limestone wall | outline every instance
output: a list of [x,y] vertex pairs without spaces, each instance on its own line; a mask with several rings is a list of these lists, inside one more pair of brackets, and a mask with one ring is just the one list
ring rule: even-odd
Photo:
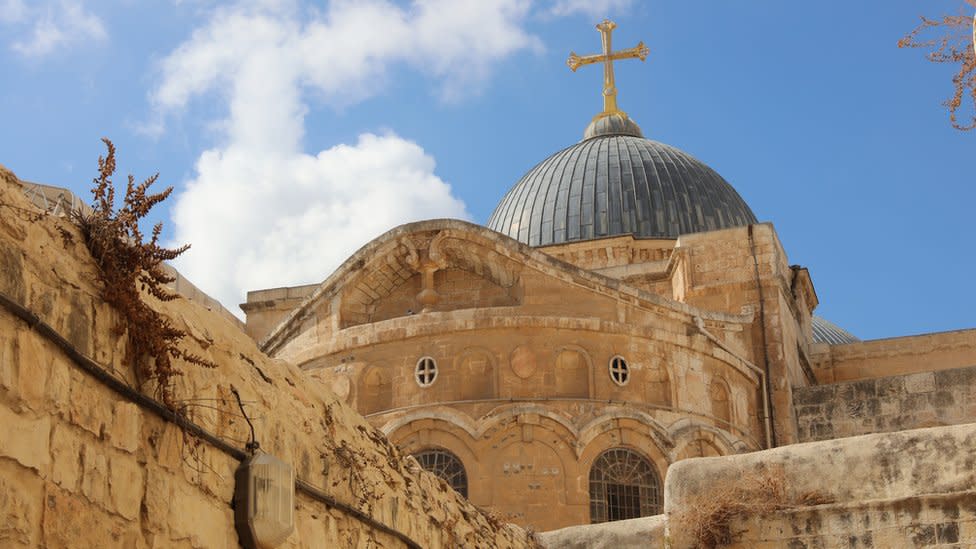
[[731,525],[731,532],[739,532],[733,543],[725,547],[763,549],[786,547],[807,548],[972,547],[976,542],[976,423],[800,444],[738,456],[686,460],[672,465],[665,483],[665,506],[672,549],[694,547],[687,525],[675,520],[685,510],[701,507],[703,502],[719,500],[730,493],[747,494],[760,488],[753,483],[757,474],[772,475],[782,480],[786,504],[782,510],[741,514]]
[[794,389],[794,401],[799,435],[802,441],[822,440],[856,435],[971,422],[976,418],[976,367],[972,367],[879,378]]
[[[671,466],[665,484],[665,515],[609,523],[573,527],[540,534],[540,541],[547,548],[680,549],[719,547],[727,549],[893,549],[921,547],[967,549],[976,545],[976,423],[800,444],[742,455],[684,460]],[[695,531],[724,531],[729,537],[716,545],[703,544]]]
[[[0,309],[0,547],[33,547],[238,548],[231,505],[237,461],[207,444],[184,436],[177,427],[146,411],[85,373],[48,339],[12,313],[8,306]],[[292,463],[298,477],[426,547],[530,547],[534,544],[520,528],[501,524],[455,494],[445,483],[422,471],[412,459],[406,459],[375,429],[327,390],[308,380],[299,369],[262,355],[248,336],[218,314],[181,299],[158,305],[187,334],[186,348],[218,364],[213,370],[187,366],[174,391],[191,420],[240,448],[249,434],[230,389],[239,390],[264,450]],[[100,300],[95,268],[75,231],[75,245],[63,245],[52,218],[30,223],[27,204],[8,171],[0,168],[0,294],[30,309],[78,349],[130,385],[137,385],[120,340],[113,332],[117,315]],[[296,530],[283,547],[402,547],[404,542],[299,491],[296,503]]]
[[841,345],[819,345],[812,358],[817,376],[821,383],[830,383],[884,377],[894,375],[964,367],[976,366],[976,328],[920,335],[873,340]]

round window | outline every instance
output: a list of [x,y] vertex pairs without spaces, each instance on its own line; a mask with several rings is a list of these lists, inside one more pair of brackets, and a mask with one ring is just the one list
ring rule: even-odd
[[621,356],[618,355],[611,358],[609,365],[609,374],[614,383],[620,386],[623,386],[627,384],[629,380],[629,367],[625,359]]
[[435,361],[432,357],[426,356],[418,360],[415,369],[415,379],[418,385],[422,387],[428,387],[433,384],[437,377],[437,366]]

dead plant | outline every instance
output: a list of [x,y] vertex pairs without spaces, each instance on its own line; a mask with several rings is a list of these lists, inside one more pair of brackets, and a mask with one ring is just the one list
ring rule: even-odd
[[173,250],[158,245],[163,223],[157,223],[153,228],[149,242],[144,242],[139,223],[153,207],[166,199],[172,191],[172,186],[159,193],[148,194],[149,187],[159,178],[157,173],[136,186],[133,176],[129,175],[122,207],[115,210],[115,188],[112,179],[116,169],[115,148],[110,140],[103,138],[108,151],[106,156],[98,159],[98,177],[93,180],[93,211],[89,214],[75,214],[88,249],[99,268],[99,276],[102,282],[102,296],[120,315],[114,328],[116,335],[127,335],[127,362],[134,363],[140,384],[154,382],[155,396],[174,412],[180,412],[172,387],[173,377],[183,375],[174,359],[211,369],[215,364],[182,348],[179,343],[187,333],[173,326],[171,320],[150,307],[143,299],[144,292],[161,301],[170,301],[178,297],[165,286],[175,280],[163,271],[161,262],[174,259],[188,249],[189,244]]
[[702,549],[712,549],[733,544],[741,533],[733,530],[735,519],[754,515],[829,503],[834,499],[820,492],[810,492],[792,495],[788,489],[783,468],[766,469],[744,474],[723,486],[716,486],[709,490],[707,495],[700,496],[671,518],[672,528],[686,533]]
[[[930,19],[922,17],[922,22],[912,31],[898,42],[899,48],[925,48],[930,49],[926,56],[928,60],[938,63],[960,64],[959,70],[953,77],[954,94],[943,103],[948,109],[952,126],[960,130],[970,130],[976,128],[976,16],[965,14],[944,16],[940,19]],[[971,103],[972,114],[970,119],[966,124],[959,122],[957,115],[964,102]],[[941,35],[937,38],[925,40],[920,37],[934,31]],[[965,0],[967,4],[976,7],[976,0]]]

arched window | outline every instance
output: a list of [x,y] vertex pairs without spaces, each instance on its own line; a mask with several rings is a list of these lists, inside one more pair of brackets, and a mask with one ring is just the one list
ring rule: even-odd
[[589,482],[591,523],[596,523],[628,519],[654,515],[662,513],[661,482],[650,461],[634,451],[624,448],[611,448],[596,458],[590,471]]
[[728,388],[724,381],[717,379],[713,379],[710,384],[709,389],[709,395],[711,403],[712,415],[718,419],[723,423],[722,428],[726,428],[731,421],[731,405]]
[[456,491],[463,496],[467,498],[467,478],[465,469],[459,458],[451,452],[441,449],[429,449],[412,454],[421,467],[444,480]]

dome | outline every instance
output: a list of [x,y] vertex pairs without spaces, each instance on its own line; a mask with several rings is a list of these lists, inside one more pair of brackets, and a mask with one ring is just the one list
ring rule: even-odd
[[817,343],[824,343],[835,345],[860,342],[861,340],[833,323],[821,317],[814,315],[812,318],[813,341]]
[[756,223],[755,215],[734,189],[716,172],[689,154],[668,145],[644,138],[638,126],[621,112],[599,115],[587,128],[582,141],[554,154],[534,167],[518,181],[499,203],[487,223],[487,227],[534,247],[622,235],[632,235],[639,238],[676,238],[682,234],[715,230]]

